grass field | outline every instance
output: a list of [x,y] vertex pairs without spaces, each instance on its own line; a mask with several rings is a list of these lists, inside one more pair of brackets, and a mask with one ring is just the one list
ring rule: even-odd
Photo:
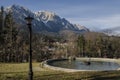
[[[40,65],[40,63],[33,63],[34,79],[35,80],[120,80],[120,71],[112,71],[96,72],[81,72],[69,73],[57,71],[50,70],[45,68],[42,68]],[[21,64],[13,63],[0,63],[0,80],[28,80],[28,63],[19,63]]]

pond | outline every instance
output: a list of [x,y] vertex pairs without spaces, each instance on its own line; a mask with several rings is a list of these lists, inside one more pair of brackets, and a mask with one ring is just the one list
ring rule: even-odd
[[118,70],[116,69],[120,68],[120,65],[119,64],[115,62],[103,61],[93,61],[91,60],[89,65],[87,64],[87,60],[81,60],[77,59],[75,60],[59,60],[50,62],[50,64],[49,65],[57,67],[65,68],[70,69],[85,70],[95,70],[99,71],[110,70]]

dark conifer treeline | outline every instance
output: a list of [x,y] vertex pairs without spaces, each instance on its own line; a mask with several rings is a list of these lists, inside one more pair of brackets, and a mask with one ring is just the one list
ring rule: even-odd
[[[99,35],[94,35],[97,33],[93,33],[91,32],[90,34],[90,32],[84,35],[85,36],[78,37],[78,45],[79,43],[78,48],[82,48],[82,50],[78,49],[81,51],[79,51],[80,55],[95,57],[100,57],[104,58],[102,57],[111,58],[119,58],[120,56],[120,45],[119,47],[120,43],[120,37],[113,36],[101,35],[97,34]],[[83,47],[84,49],[84,54],[83,51]],[[80,43],[81,41],[81,45]]]

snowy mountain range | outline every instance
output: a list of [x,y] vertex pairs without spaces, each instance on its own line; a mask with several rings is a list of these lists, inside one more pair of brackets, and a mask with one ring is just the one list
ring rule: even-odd
[[22,6],[17,5],[13,5],[11,6],[6,8],[5,11],[6,13],[11,12],[13,16],[15,22],[20,24],[21,25],[25,25],[26,23],[24,19],[26,17],[29,15],[33,17],[34,19],[32,25],[33,23],[33,27],[32,27],[34,31],[38,32],[43,31],[54,32],[58,32],[62,30],[71,30],[77,32],[88,32],[89,30],[89,29],[83,26],[70,23],[69,21],[64,18],[59,17],[59,16],[52,12],[44,11],[33,12],[30,10]]
[[99,31],[100,32],[102,32],[110,36],[114,35],[115,36],[120,36],[120,26],[116,26],[118,27],[107,28]]

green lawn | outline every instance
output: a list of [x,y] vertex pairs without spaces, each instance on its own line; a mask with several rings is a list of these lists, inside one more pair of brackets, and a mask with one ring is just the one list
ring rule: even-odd
[[[57,71],[50,70],[45,68],[42,68],[40,65],[40,63],[33,63],[34,79],[35,80],[120,80],[120,71],[111,71],[107,72],[109,71],[99,72],[81,72],[69,73]],[[21,64],[15,63],[17,64],[13,63],[10,64],[6,63],[0,63],[0,80],[28,80],[28,63],[19,63]]]

